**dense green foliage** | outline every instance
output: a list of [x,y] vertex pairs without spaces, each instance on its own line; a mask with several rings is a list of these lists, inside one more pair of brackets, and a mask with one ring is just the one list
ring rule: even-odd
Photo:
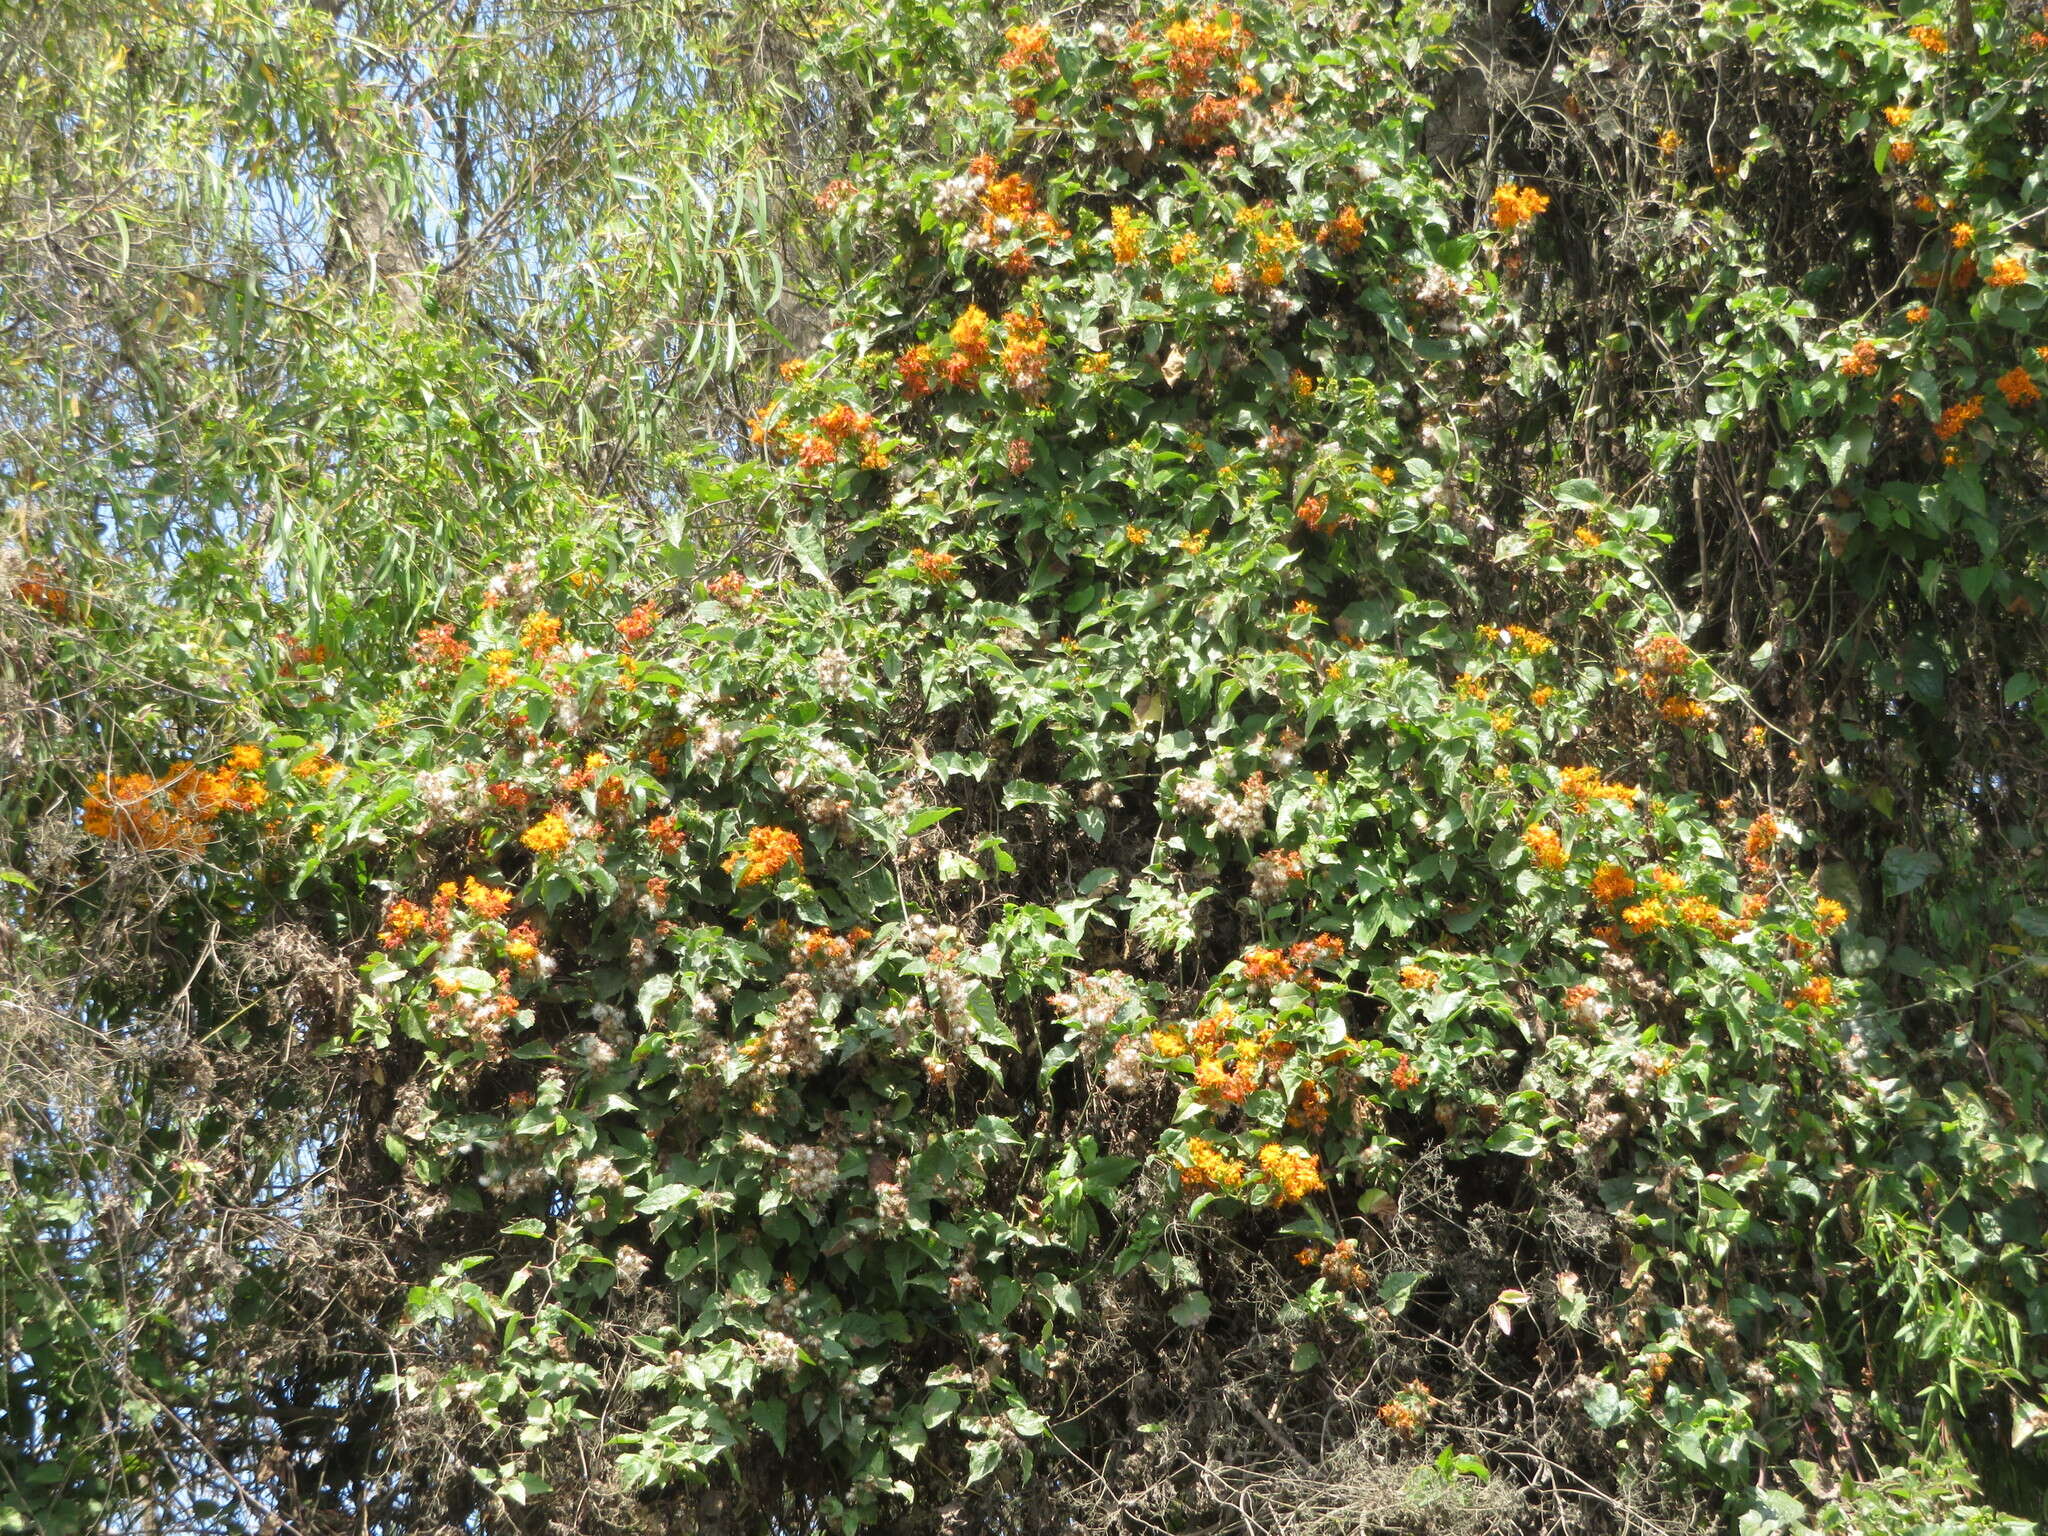
[[[2013,1530],[2044,1514],[2043,874],[2040,855],[2044,118],[2048,45],[2038,14],[1734,3],[1553,15],[1420,4],[1383,18],[1306,6],[979,19],[917,4],[805,34],[789,88],[757,48],[742,122],[695,83],[731,43],[626,11],[611,42],[669,84],[609,95],[568,17],[512,17],[475,72],[418,66],[498,142],[580,80],[593,102],[502,274],[462,303],[463,223],[430,196],[440,136],[398,150],[380,214],[332,182],[339,224],[408,231],[398,284],[340,262],[261,334],[206,321],[183,368],[143,369],[118,323],[58,334],[82,279],[30,262],[6,467],[24,509],[8,582],[10,1149],[0,1527],[453,1530]],[[238,103],[298,80],[343,34],[323,12],[241,19],[276,59],[206,36],[192,67],[255,69]],[[69,16],[38,41],[47,85],[133,70],[117,25]],[[195,259],[113,125],[104,173],[157,211],[159,244],[107,227],[172,287]],[[724,348],[689,381],[635,349],[744,290]],[[283,114],[198,125],[290,185]],[[385,44],[363,90],[472,35],[476,19]],[[843,165],[770,152],[855,101]],[[780,238],[826,303],[810,317],[750,255]],[[29,149],[13,184],[63,183],[89,230],[91,163],[60,175]],[[816,194],[779,236],[768,190],[794,171]],[[767,310],[793,346],[766,390]]]

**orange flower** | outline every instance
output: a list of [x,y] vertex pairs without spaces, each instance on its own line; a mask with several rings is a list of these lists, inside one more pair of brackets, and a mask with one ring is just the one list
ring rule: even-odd
[[1875,345],[1866,339],[1855,343],[1850,352],[1841,360],[1840,371],[1844,377],[1853,379],[1873,377],[1879,372],[1879,358]]
[[510,891],[488,886],[471,876],[465,877],[462,893],[463,904],[481,920],[490,921],[502,918],[512,905],[513,897]]
[[1928,25],[1917,25],[1908,29],[1908,36],[1927,53],[1938,55],[1946,54],[1951,46],[1944,30]]
[[541,610],[529,616],[520,627],[519,644],[539,659],[543,659],[560,644],[562,632],[561,620],[551,613]]
[[659,605],[651,600],[638,605],[625,617],[614,622],[614,628],[628,644],[636,644],[645,640],[652,634],[660,615]]
[[1190,1189],[1232,1189],[1242,1184],[1248,1170],[1242,1162],[1227,1157],[1212,1144],[1201,1137],[1189,1138],[1185,1160],[1177,1165],[1182,1187]]
[[1626,908],[1621,916],[1631,932],[1640,935],[1664,927],[1668,921],[1668,914],[1662,898],[1653,897],[1646,901]]
[[793,864],[793,874],[800,876],[804,868],[802,844],[796,834],[775,826],[758,826],[750,830],[745,847],[728,854],[722,866],[727,873],[736,875],[736,885],[744,888],[774,880]]
[[1259,1162],[1262,1173],[1277,1187],[1276,1204],[1293,1203],[1326,1188],[1317,1156],[1304,1150],[1284,1147],[1276,1143],[1268,1143],[1259,1150]]
[[1560,838],[1555,830],[1541,824],[1528,826],[1521,839],[1540,867],[1551,872],[1561,871],[1566,865],[1567,857]]
[[1964,401],[1945,408],[1933,429],[1936,437],[1945,442],[1956,437],[1981,416],[1983,399],[1982,395],[1975,395]]
[[1993,261],[1991,271],[1984,281],[1987,287],[2001,288],[2015,286],[2027,280],[2029,273],[2024,261],[2019,255],[2008,253],[1996,257]]
[[1606,906],[1618,906],[1636,893],[1636,882],[1619,866],[1612,863],[1604,863],[1596,871],[1590,883],[1590,892],[1595,901]]
[[1051,29],[1041,24],[1010,26],[1004,34],[1010,49],[998,61],[998,68],[1008,74],[1043,68],[1051,63],[1050,55]]
[[2023,366],[2016,366],[1997,378],[1996,385],[2010,408],[2017,409],[2037,403],[2041,396],[2040,389]]
[[1547,195],[1533,188],[1510,183],[1495,189],[1492,195],[1491,219],[1496,228],[1509,233],[1522,223],[1530,221],[1547,210],[1550,200]]
[[520,835],[522,844],[540,856],[558,856],[568,848],[573,839],[573,832],[562,813],[552,811]]
[[1793,993],[1795,1000],[1817,1007],[1829,1007],[1834,1002],[1834,984],[1831,976],[1815,975]]
[[1365,231],[1364,221],[1355,206],[1347,205],[1323,226],[1317,237],[1318,243],[1330,245],[1340,252],[1347,254],[1356,250],[1362,241]]
[[943,584],[955,580],[959,573],[958,558],[949,552],[936,552],[916,547],[911,553],[911,561],[923,578],[935,584]]
[[1634,649],[1635,658],[1646,673],[1662,677],[1674,676],[1685,669],[1693,659],[1693,654],[1683,642],[1671,634],[1662,633],[1640,641]]
[[1129,265],[1138,261],[1142,253],[1143,224],[1128,208],[1119,207],[1111,211],[1112,230],[1110,244],[1113,257],[1118,265]]
[[1440,981],[1440,973],[1417,964],[1409,963],[1400,967],[1398,978],[1401,988],[1413,991],[1429,991],[1434,989]]
[[1631,805],[1642,793],[1639,789],[1624,784],[1603,782],[1595,770],[1588,767],[1568,767],[1560,769],[1560,789],[1583,813],[1595,800],[1608,800]]
[[1705,706],[1691,696],[1680,693],[1666,697],[1659,705],[1659,714],[1668,722],[1685,727],[1699,727],[1709,723],[1709,713]]

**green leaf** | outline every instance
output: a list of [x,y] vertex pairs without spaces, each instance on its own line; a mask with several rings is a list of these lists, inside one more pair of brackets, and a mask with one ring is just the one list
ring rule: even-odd
[[1388,1274],[1382,1278],[1377,1294],[1389,1313],[1396,1316],[1400,1315],[1410,1303],[1415,1288],[1427,1276],[1414,1272],[1396,1271]]
[[1942,861],[1934,854],[1899,846],[1886,851],[1881,866],[1886,896],[1895,897],[1918,889],[1942,868]]
[[999,1442],[991,1440],[982,1440],[974,1443],[969,1449],[969,1485],[979,1482],[993,1472],[1001,1459],[1001,1447]]
[[1211,1301],[1204,1292],[1197,1291],[1192,1293],[1171,1309],[1170,1316],[1173,1322],[1182,1328],[1190,1328],[1205,1324],[1211,1315]]

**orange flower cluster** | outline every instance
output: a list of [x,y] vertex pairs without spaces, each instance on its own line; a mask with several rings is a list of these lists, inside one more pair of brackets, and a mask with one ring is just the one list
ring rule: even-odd
[[1186,1159],[1177,1165],[1181,1186],[1186,1189],[1232,1189],[1242,1185],[1248,1171],[1244,1163],[1226,1156],[1211,1143],[1201,1137],[1191,1137],[1188,1142]]
[[998,69],[1006,73],[1020,73],[1028,70],[1041,71],[1052,66],[1050,47],[1052,34],[1050,27],[1040,24],[1025,24],[1008,27],[1004,34],[1010,49],[998,59]]
[[1652,897],[1647,900],[1627,908],[1622,913],[1622,919],[1632,933],[1640,935],[1654,931],[1667,925],[1669,917],[1664,901],[1658,897]]
[[1835,1001],[1833,978],[1825,975],[1815,975],[1791,994],[1795,1000],[1815,1007],[1826,1008]]
[[1323,225],[1317,236],[1318,243],[1334,247],[1339,253],[1348,254],[1356,250],[1362,242],[1365,231],[1364,221],[1355,206],[1347,205]]
[[479,919],[485,921],[499,920],[509,911],[514,899],[510,891],[489,886],[468,875],[464,880],[461,895],[462,902]]
[[870,415],[843,402],[812,418],[810,431],[800,441],[796,460],[801,468],[819,468],[838,462],[843,449],[850,442],[858,444],[861,450],[859,462],[862,468],[875,469],[887,468],[889,460]]
[[1929,25],[1916,25],[1908,29],[1908,35],[1914,43],[1930,54],[1941,55],[1949,52],[1950,44],[1945,30]]
[[1677,916],[1682,923],[1707,932],[1717,939],[1725,940],[1734,936],[1740,929],[1740,924],[1706,898],[1696,895],[1688,895],[1680,900],[1677,907]]
[[1874,377],[1879,371],[1879,357],[1875,345],[1866,339],[1856,343],[1840,363],[1839,370],[1844,377],[1854,379]]
[[2018,255],[2004,253],[1993,260],[1991,270],[1984,280],[1987,287],[2002,288],[2019,285],[2027,280],[2029,274],[2026,264]]
[[1637,889],[1635,880],[1617,864],[1603,863],[1596,871],[1590,883],[1590,893],[1595,901],[1603,906],[1616,907],[1633,897]]
[[1816,928],[1824,936],[1831,933],[1845,922],[1848,914],[1843,904],[1830,898],[1822,898],[1817,902],[1815,917]]
[[1243,97],[1226,96],[1205,96],[1194,103],[1189,112],[1187,128],[1181,141],[1190,148],[1200,148],[1211,144],[1228,133],[1246,106]]
[[743,574],[737,571],[729,571],[707,583],[707,592],[710,597],[731,609],[737,610],[750,606],[753,601],[753,592],[750,584]]
[[1033,260],[1027,241],[1034,235],[1057,243],[1071,233],[1049,211],[1041,207],[1036,187],[1019,174],[999,175],[1000,167],[993,157],[982,153],[969,162],[968,176],[980,184],[982,213],[979,226],[964,238],[965,247],[994,259],[999,242],[1015,240],[1001,258],[1001,264],[1011,276],[1021,278],[1030,272]]
[[505,957],[516,967],[523,969],[534,966],[540,957],[539,934],[531,923],[522,923],[508,932],[504,948]]
[[1213,7],[1200,18],[1190,17],[1167,25],[1164,36],[1171,50],[1167,65],[1177,93],[1186,94],[1198,87],[1220,65],[1234,70],[1253,40],[1237,13]]
[[1398,983],[1403,989],[1413,991],[1432,991],[1439,984],[1441,977],[1439,972],[1415,963],[1405,963],[1399,968]]
[[1492,195],[1491,221],[1499,230],[1510,232],[1546,211],[1550,203],[1548,195],[1533,188],[1510,183],[1496,188]]
[[562,626],[560,618],[545,610],[539,610],[529,616],[522,624],[519,635],[519,644],[538,660],[543,660],[561,644]]
[[1422,1080],[1419,1071],[1414,1067],[1407,1053],[1400,1053],[1395,1068],[1391,1075],[1391,1085],[1396,1091],[1405,1092],[1412,1090],[1419,1086]]
[[1945,442],[1952,440],[1982,415],[1983,399],[1982,395],[1974,395],[1964,401],[1951,405],[1944,409],[1933,430],[1936,437]]
[[905,350],[896,360],[896,367],[902,392],[906,399],[914,401],[930,395],[937,389],[932,377],[938,361],[930,344],[919,343]]
[[1048,328],[1045,322],[1036,316],[1012,310],[1004,315],[1005,338],[1000,361],[1004,373],[1010,384],[1027,398],[1035,399],[1044,393],[1048,382]]
[[507,810],[524,811],[530,803],[531,793],[527,788],[507,781],[494,781],[487,786],[487,792],[496,803]]
[[53,574],[48,567],[32,563],[15,583],[15,594],[21,601],[42,611],[55,619],[62,620],[70,616],[71,600],[68,592],[52,584],[50,579]]
[[396,949],[430,926],[433,920],[428,910],[407,899],[401,898],[393,902],[387,911],[385,925],[378,935],[380,946],[387,950]]
[[1693,659],[1693,654],[1687,646],[1675,636],[1665,633],[1644,639],[1635,646],[1634,654],[1639,664],[1647,674],[1663,677],[1673,676],[1683,671]]
[[1560,769],[1560,791],[1575,803],[1581,812],[1588,811],[1594,801],[1607,800],[1626,805],[1631,804],[1641,795],[1640,789],[1626,784],[1603,782],[1595,769],[1588,767],[1568,767]]
[[1506,640],[1524,654],[1531,657],[1537,657],[1549,653],[1554,647],[1554,642],[1539,632],[1519,624],[1507,626],[1502,632]]
[[801,840],[792,832],[775,826],[757,826],[750,830],[745,847],[728,854],[721,867],[728,873],[736,875],[736,884],[742,889],[774,880],[793,865],[793,874],[802,875],[804,865]]
[[920,547],[912,550],[910,558],[913,565],[924,579],[935,584],[945,584],[957,579],[959,572],[957,557],[949,552],[927,550]]
[[1142,256],[1143,221],[1126,208],[1118,207],[1112,211],[1110,245],[1114,260],[1119,266],[1135,264]]
[[213,824],[224,811],[255,812],[268,801],[268,788],[254,775],[264,759],[260,748],[245,743],[234,748],[224,764],[211,770],[197,770],[189,763],[176,763],[161,777],[145,773],[100,776],[84,803],[82,826],[87,835],[134,848],[196,854],[216,834]]
[[1996,385],[2010,408],[2019,409],[2037,403],[2041,397],[2041,390],[2023,366],[2015,366],[1997,379]]
[[520,840],[525,847],[536,854],[547,857],[557,857],[568,848],[573,840],[573,832],[565,817],[560,812],[552,811],[522,833]]
[[1438,1403],[1425,1384],[1418,1379],[1411,1380],[1393,1400],[1379,1407],[1377,1413],[1382,1423],[1404,1440],[1414,1438],[1421,1428],[1429,1422],[1433,1409]]
[[1328,505],[1328,496],[1317,494],[1304,497],[1296,511],[1297,519],[1312,532],[1321,531],[1324,526]]
[[660,606],[651,600],[638,605],[626,616],[614,622],[614,628],[624,641],[630,644],[638,644],[651,636],[660,617]]
[[1566,866],[1567,858],[1560,836],[1554,829],[1540,824],[1528,826],[1522,837],[1523,844],[1531,853],[1539,867],[1552,872],[1560,871]]
[[649,840],[660,852],[672,856],[680,852],[687,840],[687,833],[669,814],[662,814],[654,817],[648,822],[646,830]]
[[304,782],[318,781],[324,786],[343,773],[344,769],[323,751],[317,751],[295,762],[289,770],[292,775]]
[[1686,694],[1677,693],[1664,698],[1659,705],[1659,713],[1667,722],[1687,728],[1700,728],[1709,723],[1710,715],[1706,707],[1698,700]]
[[1345,949],[1344,941],[1334,934],[1322,933],[1309,940],[1300,941],[1283,950],[1271,947],[1253,948],[1243,955],[1243,973],[1247,982],[1255,987],[1274,988],[1289,982],[1300,981],[1311,988],[1319,983],[1309,970],[1317,963],[1331,963],[1343,956]]
[[1781,833],[1780,823],[1767,810],[1753,819],[1746,833],[1743,860],[1746,868],[1755,873],[1761,873],[1769,867],[1771,853]]
[[972,388],[990,356],[989,317],[979,306],[970,304],[954,322],[948,333],[949,347],[942,360],[927,343],[914,346],[898,357],[897,368],[906,397],[915,400],[936,390],[931,373],[936,366],[948,386],[958,389]]
[[1295,1203],[1326,1188],[1317,1155],[1305,1150],[1285,1147],[1277,1143],[1268,1143],[1260,1148],[1258,1158],[1261,1171],[1276,1189],[1275,1204]]

